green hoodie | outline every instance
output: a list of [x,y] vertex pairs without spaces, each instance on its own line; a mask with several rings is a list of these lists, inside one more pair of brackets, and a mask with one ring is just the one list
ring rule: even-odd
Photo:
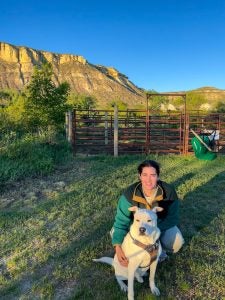
[[163,208],[162,212],[157,213],[158,217],[158,226],[161,231],[162,232],[178,224],[179,206],[179,202],[177,194],[173,186],[162,181],[158,181],[158,189],[152,204],[152,206],[149,205],[144,196],[142,188],[141,182],[137,182],[128,187],[119,199],[115,220],[113,227],[112,236],[112,244],[122,244],[123,240],[125,236],[129,231],[129,229],[133,221],[133,213],[128,210],[129,207],[136,206],[140,208],[144,208],[151,209],[156,206],[159,206]]

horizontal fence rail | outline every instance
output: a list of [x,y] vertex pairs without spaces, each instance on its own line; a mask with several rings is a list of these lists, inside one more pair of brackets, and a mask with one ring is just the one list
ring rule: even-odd
[[75,110],[66,114],[66,122],[67,136],[73,147],[75,153],[92,154],[113,154],[116,156],[120,154],[132,154],[164,153],[187,154],[192,152],[191,140],[194,134],[189,130],[193,129],[198,135],[203,132],[217,130],[219,133],[219,139],[216,143],[214,151],[222,153],[225,153],[225,114],[211,114],[205,115],[194,112],[177,112],[165,114],[158,114],[154,112],[143,110],[133,110],[119,111],[115,108],[114,110]]

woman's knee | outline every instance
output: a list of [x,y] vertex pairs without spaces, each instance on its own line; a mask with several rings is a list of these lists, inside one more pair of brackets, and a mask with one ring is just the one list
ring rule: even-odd
[[169,251],[175,253],[179,251],[184,243],[184,240],[182,235],[180,231],[177,226],[175,226],[171,228],[162,233],[160,240],[164,249]]
[[179,251],[183,245],[184,244],[184,240],[182,235],[181,232],[179,233],[177,233],[176,236],[173,246],[173,253],[175,253]]

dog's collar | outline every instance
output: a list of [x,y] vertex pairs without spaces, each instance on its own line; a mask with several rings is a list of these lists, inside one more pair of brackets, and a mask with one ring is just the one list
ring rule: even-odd
[[[150,257],[150,261],[149,265],[151,265],[152,262],[155,261],[158,255],[159,244],[159,239],[153,244],[149,244],[147,245],[139,241],[132,237],[131,233],[129,231],[129,234],[131,238],[132,239],[134,244],[140,247],[149,253]],[[147,267],[146,265],[145,267]],[[144,268],[143,266],[142,268]]]

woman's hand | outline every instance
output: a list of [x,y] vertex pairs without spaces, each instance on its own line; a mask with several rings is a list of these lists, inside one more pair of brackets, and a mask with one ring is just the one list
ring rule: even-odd
[[128,260],[125,255],[122,249],[121,245],[115,245],[115,251],[119,262],[122,266],[127,267],[128,265]]

